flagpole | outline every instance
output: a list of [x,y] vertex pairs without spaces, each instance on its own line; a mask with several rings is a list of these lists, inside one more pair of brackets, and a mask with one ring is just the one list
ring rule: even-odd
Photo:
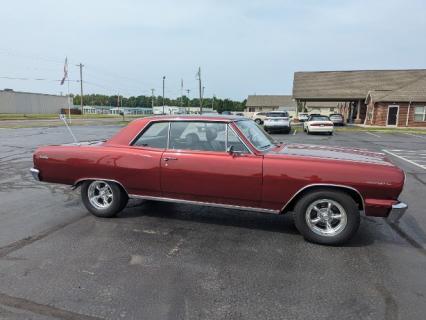
[[69,84],[69,79],[67,79],[68,93],[68,104],[69,118],[69,122],[71,125],[71,118],[70,103],[70,99]]

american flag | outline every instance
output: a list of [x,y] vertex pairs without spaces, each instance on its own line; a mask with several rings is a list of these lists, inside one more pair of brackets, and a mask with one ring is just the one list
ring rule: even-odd
[[64,69],[64,74],[62,79],[60,83],[60,85],[63,85],[65,81],[68,77],[68,67],[67,56],[65,59],[64,67],[63,71]]

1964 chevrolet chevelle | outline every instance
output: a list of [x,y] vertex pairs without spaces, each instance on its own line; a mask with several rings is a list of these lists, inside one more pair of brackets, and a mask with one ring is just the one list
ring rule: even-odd
[[384,154],[365,150],[334,147],[277,143],[251,120],[245,118],[228,116],[161,116],[135,120],[106,142],[89,145],[66,145],[39,147],[34,154],[34,166],[31,170],[34,177],[41,181],[81,186],[82,201],[89,211],[99,217],[113,217],[125,208],[129,198],[135,198],[179,202],[257,211],[279,214],[293,211],[296,227],[307,240],[323,244],[340,244],[351,238],[358,229],[361,212],[368,216],[387,217],[397,221],[408,207],[398,199],[404,184],[405,176],[403,171],[387,160]]

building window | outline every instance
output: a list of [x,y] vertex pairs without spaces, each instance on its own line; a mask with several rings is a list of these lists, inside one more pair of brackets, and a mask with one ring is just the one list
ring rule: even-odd
[[256,108],[254,107],[249,107],[249,112],[255,112],[256,110]]
[[416,106],[415,108],[415,112],[414,117],[415,121],[426,121],[426,106]]

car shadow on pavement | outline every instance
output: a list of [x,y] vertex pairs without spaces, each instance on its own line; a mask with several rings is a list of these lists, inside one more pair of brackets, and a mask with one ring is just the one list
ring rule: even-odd
[[155,201],[145,201],[133,206],[130,204],[123,212],[118,215],[118,219],[122,218],[125,219],[146,216],[161,218],[204,223],[260,230],[293,234],[299,234],[294,225],[290,215],[278,215],[240,210],[236,210],[204,206],[184,204],[179,204]]
[[[304,240],[294,225],[291,213],[280,215],[247,211],[218,208],[194,205],[178,204],[155,201],[143,201],[130,204],[123,212],[119,214],[118,219],[126,219],[144,216],[154,217],[164,219],[171,219],[227,226],[281,233],[292,235],[299,235],[302,242]],[[375,233],[368,230],[361,230],[369,227],[362,223],[358,233],[349,241],[345,244],[339,246],[348,247],[362,247],[370,245],[376,241]]]

